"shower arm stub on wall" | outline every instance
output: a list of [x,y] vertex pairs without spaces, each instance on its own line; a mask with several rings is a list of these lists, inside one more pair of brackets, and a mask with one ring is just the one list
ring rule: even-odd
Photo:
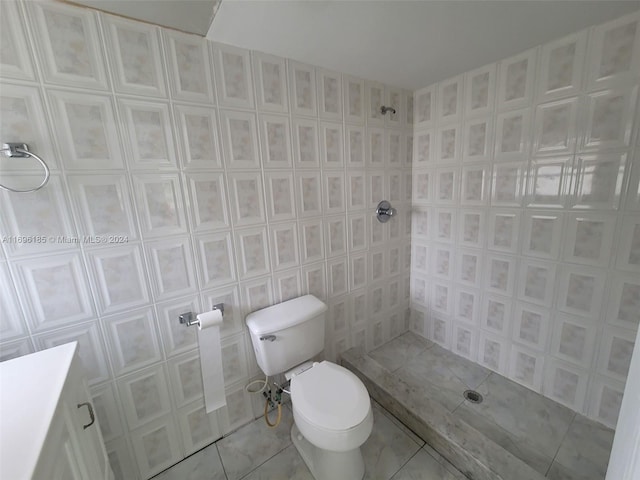
[[382,200],[378,205],[376,210],[376,214],[377,218],[380,223],[385,223],[392,217],[397,213],[396,209],[391,206],[390,202],[386,200]]
[[388,112],[390,112],[395,115],[396,113],[396,109],[392,107],[388,106],[381,106],[380,109],[381,114],[384,115]]
[[[198,320],[197,315],[192,312],[185,312],[178,315],[178,319],[180,323],[188,327],[188,326],[199,325],[201,320]],[[212,306],[212,310],[220,310],[221,314],[224,314],[224,303],[220,303]]]
[[7,143],[2,143],[2,148],[0,148],[0,152],[4,157],[13,158],[27,158],[31,157],[38,161],[42,166],[44,170],[44,178],[40,184],[34,188],[22,190],[13,188],[0,184],[0,189],[16,193],[30,193],[39,190],[46,185],[50,177],[50,169],[43,159],[37,155],[29,151],[27,144],[9,142]]

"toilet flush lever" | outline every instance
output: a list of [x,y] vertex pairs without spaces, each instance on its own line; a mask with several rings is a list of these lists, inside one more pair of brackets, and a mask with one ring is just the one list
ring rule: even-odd
[[258,338],[262,341],[267,341],[267,340],[272,342],[276,340],[276,336],[274,335],[265,335]]

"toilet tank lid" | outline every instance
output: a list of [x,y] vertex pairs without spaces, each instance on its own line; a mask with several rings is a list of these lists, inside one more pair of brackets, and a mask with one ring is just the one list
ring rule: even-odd
[[327,310],[327,305],[313,295],[307,295],[290,300],[250,313],[246,318],[246,323],[251,332],[258,335],[279,331],[296,325],[304,322],[322,313]]

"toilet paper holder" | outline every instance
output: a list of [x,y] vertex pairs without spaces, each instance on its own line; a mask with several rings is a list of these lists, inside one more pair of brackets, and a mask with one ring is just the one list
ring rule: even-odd
[[[179,322],[186,325],[186,326],[199,325],[199,320],[197,319],[197,315],[192,312],[184,312],[178,316]],[[218,304],[213,305],[212,310],[220,310],[222,315],[224,312],[224,306],[223,302]]]

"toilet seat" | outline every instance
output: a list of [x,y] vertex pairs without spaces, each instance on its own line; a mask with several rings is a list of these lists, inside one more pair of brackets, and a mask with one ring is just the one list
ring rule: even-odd
[[304,437],[312,444],[319,448],[335,452],[345,452],[357,449],[364,443],[371,433],[373,425],[373,414],[367,390],[358,377],[346,369],[325,360],[291,379],[291,399],[295,423]]
[[291,395],[292,403],[301,415],[310,423],[324,430],[342,431],[351,429],[364,421],[370,409],[370,399],[366,388],[357,376],[345,368],[327,361],[323,361],[293,378],[291,382]]
[[367,389],[357,376],[345,368],[325,360],[291,379],[291,405],[296,426],[307,440],[318,448],[335,452],[347,452],[356,450],[368,439],[373,427],[373,413]]

